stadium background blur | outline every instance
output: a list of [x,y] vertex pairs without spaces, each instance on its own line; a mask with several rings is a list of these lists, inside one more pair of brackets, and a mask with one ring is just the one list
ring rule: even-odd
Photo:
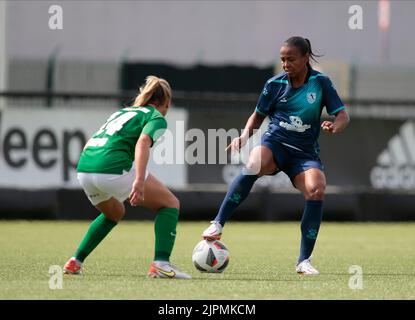
[[[257,100],[265,81],[279,70],[279,49],[285,39],[297,34],[309,38],[315,52],[324,55],[314,67],[329,75],[347,106],[351,117],[350,127],[343,133],[333,136],[322,134],[320,141],[328,182],[324,220],[365,221],[415,220],[415,61],[413,57],[415,45],[410,36],[414,28],[415,1],[361,1],[363,29],[350,29],[349,21],[353,15],[349,10],[354,1],[103,1],[0,1],[0,219],[91,219],[97,214],[78,186],[75,173],[76,161],[86,140],[114,111],[130,102],[147,75],[152,74],[168,79],[174,91],[173,108],[168,116],[169,127],[174,133],[174,164],[150,163],[150,170],[172,188],[181,201],[183,220],[210,220],[214,215],[230,182],[241,167],[216,163],[224,149],[217,144],[205,142],[205,164],[189,164],[181,159],[194,140],[185,141],[182,133],[190,129],[199,129],[207,135],[209,129],[242,129]],[[303,207],[302,195],[291,187],[283,173],[275,177],[260,178],[252,193],[235,216],[234,220],[299,220]],[[62,7],[63,29],[51,30],[48,23],[54,14],[48,11],[54,4]],[[128,206],[126,219],[153,219],[153,215],[145,210]]]

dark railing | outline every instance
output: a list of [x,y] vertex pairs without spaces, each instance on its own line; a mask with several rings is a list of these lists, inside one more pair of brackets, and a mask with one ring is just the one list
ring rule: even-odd
[[[19,101],[25,101],[25,107],[28,101],[33,107],[40,106],[50,106],[50,107],[63,105],[71,101],[109,101],[113,102],[114,106],[124,106],[132,104],[137,93],[136,91],[128,91],[116,93],[52,92],[28,91],[4,91],[0,93],[0,101],[5,98],[11,106],[19,106]],[[200,109],[207,108],[221,108],[226,107],[242,109],[252,109],[256,104],[260,93],[228,93],[206,92],[195,92],[173,91],[173,104],[183,107]],[[415,110],[415,100],[395,100],[375,99],[344,99],[345,104],[352,107],[357,106],[360,108],[368,106],[385,107],[392,107],[396,106],[403,107],[409,110]]]

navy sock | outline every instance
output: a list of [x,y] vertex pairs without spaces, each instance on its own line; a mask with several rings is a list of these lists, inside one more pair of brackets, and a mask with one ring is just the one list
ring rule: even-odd
[[323,200],[305,200],[305,207],[301,223],[301,239],[300,254],[298,262],[300,262],[306,259],[310,258],[316,241],[320,225],[322,220],[323,204]]
[[258,178],[258,175],[249,174],[249,172],[245,167],[241,173],[237,176],[229,187],[228,191],[222,203],[218,213],[214,220],[219,222],[223,226],[230,217],[235,210],[246,198],[249,194],[255,182]]

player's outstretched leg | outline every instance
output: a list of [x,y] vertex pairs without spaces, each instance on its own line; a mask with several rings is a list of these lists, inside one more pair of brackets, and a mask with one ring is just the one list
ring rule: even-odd
[[211,225],[202,233],[202,238],[209,240],[220,239],[222,234],[222,230],[226,222],[231,216],[236,209],[247,197],[257,179],[262,175],[273,174],[277,171],[277,168],[272,151],[268,146],[262,145],[256,147],[251,151],[248,163],[243,169],[241,173],[237,176],[229,187],[228,191],[222,203],[218,213]]
[[246,199],[250,192],[255,182],[259,177],[257,174],[253,174],[245,167],[240,174],[236,177],[230,186],[217,215],[213,221],[211,221],[211,225],[205,230],[203,231],[202,236],[204,239],[211,240],[218,240],[221,238],[222,232],[223,227],[232,214],[241,203]]

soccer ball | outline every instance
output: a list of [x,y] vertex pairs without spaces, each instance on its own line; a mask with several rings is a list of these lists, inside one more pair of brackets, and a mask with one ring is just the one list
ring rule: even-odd
[[212,241],[202,240],[195,247],[192,254],[192,259],[193,263],[198,270],[202,272],[215,273],[220,273],[224,271],[227,266],[229,262],[229,252],[225,245],[221,242],[217,240]]

